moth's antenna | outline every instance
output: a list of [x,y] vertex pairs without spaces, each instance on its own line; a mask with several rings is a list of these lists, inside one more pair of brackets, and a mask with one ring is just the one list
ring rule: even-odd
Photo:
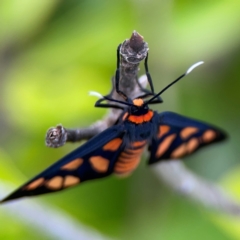
[[189,70],[187,70],[185,75],[187,75],[197,67],[200,65],[201,65],[205,62],[202,61],[200,61],[194,64],[190,67],[187,69]]
[[201,61],[200,61],[196,63],[189,67],[185,73],[180,76],[175,80],[168,85],[164,88],[157,94],[154,96],[149,100],[144,103],[144,105],[146,105],[150,103],[156,98],[162,94],[164,92],[170,87],[181,79],[187,75],[197,67],[205,62]]
[[104,99],[110,101],[119,103],[130,106],[133,106],[133,104],[126,102],[110,98],[111,97],[104,96],[99,93],[95,91],[89,91],[89,95],[91,96],[95,96],[101,99]]

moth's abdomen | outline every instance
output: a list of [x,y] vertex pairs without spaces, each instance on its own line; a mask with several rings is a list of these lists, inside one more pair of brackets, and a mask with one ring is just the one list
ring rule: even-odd
[[147,142],[145,141],[137,141],[132,143],[131,144],[131,145],[124,150],[119,156],[118,159],[115,164],[114,168],[114,172],[118,175],[123,175],[128,174],[135,170],[139,164],[141,157]]

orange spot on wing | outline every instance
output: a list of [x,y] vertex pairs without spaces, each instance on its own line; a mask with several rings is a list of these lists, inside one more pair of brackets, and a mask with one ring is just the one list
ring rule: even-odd
[[197,138],[192,138],[187,144],[187,149],[188,153],[191,153],[196,150],[199,145],[199,142]]
[[141,106],[145,103],[144,102],[142,99],[138,98],[133,100],[133,104],[136,106]]
[[181,132],[180,135],[182,139],[186,139],[195,133],[199,131],[199,129],[195,127],[188,127],[184,128]]
[[206,143],[213,141],[217,136],[217,133],[215,131],[211,130],[206,130],[208,131],[205,131],[202,137],[203,141]]
[[197,138],[192,138],[189,142],[185,143],[184,143],[181,145],[176,149],[172,152],[171,157],[172,158],[180,158],[191,153],[196,150],[199,145],[199,142]]
[[33,190],[40,186],[44,183],[45,179],[44,178],[40,178],[36,180],[35,180],[31,183],[24,187],[24,190]]
[[109,160],[100,156],[94,156],[90,158],[89,161],[91,164],[94,170],[96,170],[98,172],[103,173],[107,171],[108,169],[109,164]]
[[172,152],[171,157],[172,158],[179,158],[187,154],[188,153],[187,150],[186,143],[181,144],[177,149],[176,149]]
[[172,143],[176,137],[176,134],[172,134],[168,136],[167,136],[159,146],[156,152],[156,157],[158,158],[162,156],[169,148]]
[[112,140],[103,146],[103,150],[108,151],[115,151],[119,148],[122,143],[122,139],[118,138],[116,138]]
[[61,167],[62,170],[75,170],[80,166],[81,166],[84,160],[81,158],[75,158],[77,159],[73,160],[70,162]]
[[64,180],[64,182],[63,187],[65,188],[76,185],[76,184],[80,183],[80,178],[70,175],[67,175]]
[[46,182],[46,184],[45,184],[47,188],[55,190],[57,190],[61,188],[63,183],[63,177],[59,176],[56,176]]
[[160,138],[165,135],[165,134],[169,132],[170,128],[168,125],[161,125],[159,128],[159,132],[157,137]]

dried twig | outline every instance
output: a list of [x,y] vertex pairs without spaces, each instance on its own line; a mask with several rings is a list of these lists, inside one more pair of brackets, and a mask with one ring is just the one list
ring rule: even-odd
[[154,164],[152,169],[156,174],[159,179],[162,180],[170,187],[180,194],[208,208],[213,209],[231,215],[240,217],[240,203],[235,200],[219,186],[198,176],[185,167],[181,160],[162,162],[158,164]]
[[[218,186],[199,177],[185,168],[181,161],[168,161],[157,164],[154,164],[153,168],[158,177],[168,184],[171,188],[197,202],[209,207],[228,214],[240,216],[240,204],[233,199],[223,190]],[[147,84],[147,78],[151,78],[145,63],[146,75],[138,79],[138,71],[139,63],[146,58],[149,50],[148,45],[138,33],[134,31],[130,39],[123,42],[120,52],[121,57],[120,66],[120,81],[119,89],[123,91],[128,96],[132,98],[140,95],[144,91],[141,87],[145,88]],[[111,109],[106,117],[87,128],[73,129],[66,129],[59,125],[48,130],[46,138],[46,144],[50,147],[58,147],[64,145],[66,141],[72,142],[90,138],[101,132],[107,128],[113,125],[121,114],[121,110],[117,109]],[[119,99],[120,96],[115,92],[115,80],[113,77],[113,86],[110,95],[115,99]]]
[[[138,78],[139,63],[146,58],[149,49],[147,43],[143,41],[143,37],[134,31],[130,39],[123,42],[120,51],[121,58],[120,63],[120,84],[119,88],[128,96],[133,97],[139,96],[142,92],[141,86],[145,89],[147,82],[147,78],[144,76],[139,79]],[[117,109],[111,109],[108,114],[104,119],[98,121],[92,125],[86,128],[74,129],[66,129],[62,126],[58,125],[49,129],[46,136],[46,145],[50,147],[58,147],[64,145],[66,141],[73,142],[91,138],[114,124],[119,117],[122,111]],[[115,90],[115,77],[112,80],[112,89],[109,95],[116,99],[122,100]]]

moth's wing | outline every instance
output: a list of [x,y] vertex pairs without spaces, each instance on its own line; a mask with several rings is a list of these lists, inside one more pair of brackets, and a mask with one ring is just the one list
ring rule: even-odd
[[124,131],[118,124],[104,131],[61,159],[29,181],[1,201],[2,202],[26,196],[30,196],[54,192],[76,185],[84,181],[108,176],[113,172],[113,168],[119,154],[123,149],[125,145],[125,141],[123,139]]
[[171,159],[175,159],[182,158],[196,151],[202,147],[209,144],[220,141],[226,138],[226,134],[220,129],[209,124],[205,123],[186,117],[180,115],[175,113],[169,112],[164,112],[158,115],[158,130],[157,134],[153,139],[149,148],[151,154],[149,164],[162,160]]

